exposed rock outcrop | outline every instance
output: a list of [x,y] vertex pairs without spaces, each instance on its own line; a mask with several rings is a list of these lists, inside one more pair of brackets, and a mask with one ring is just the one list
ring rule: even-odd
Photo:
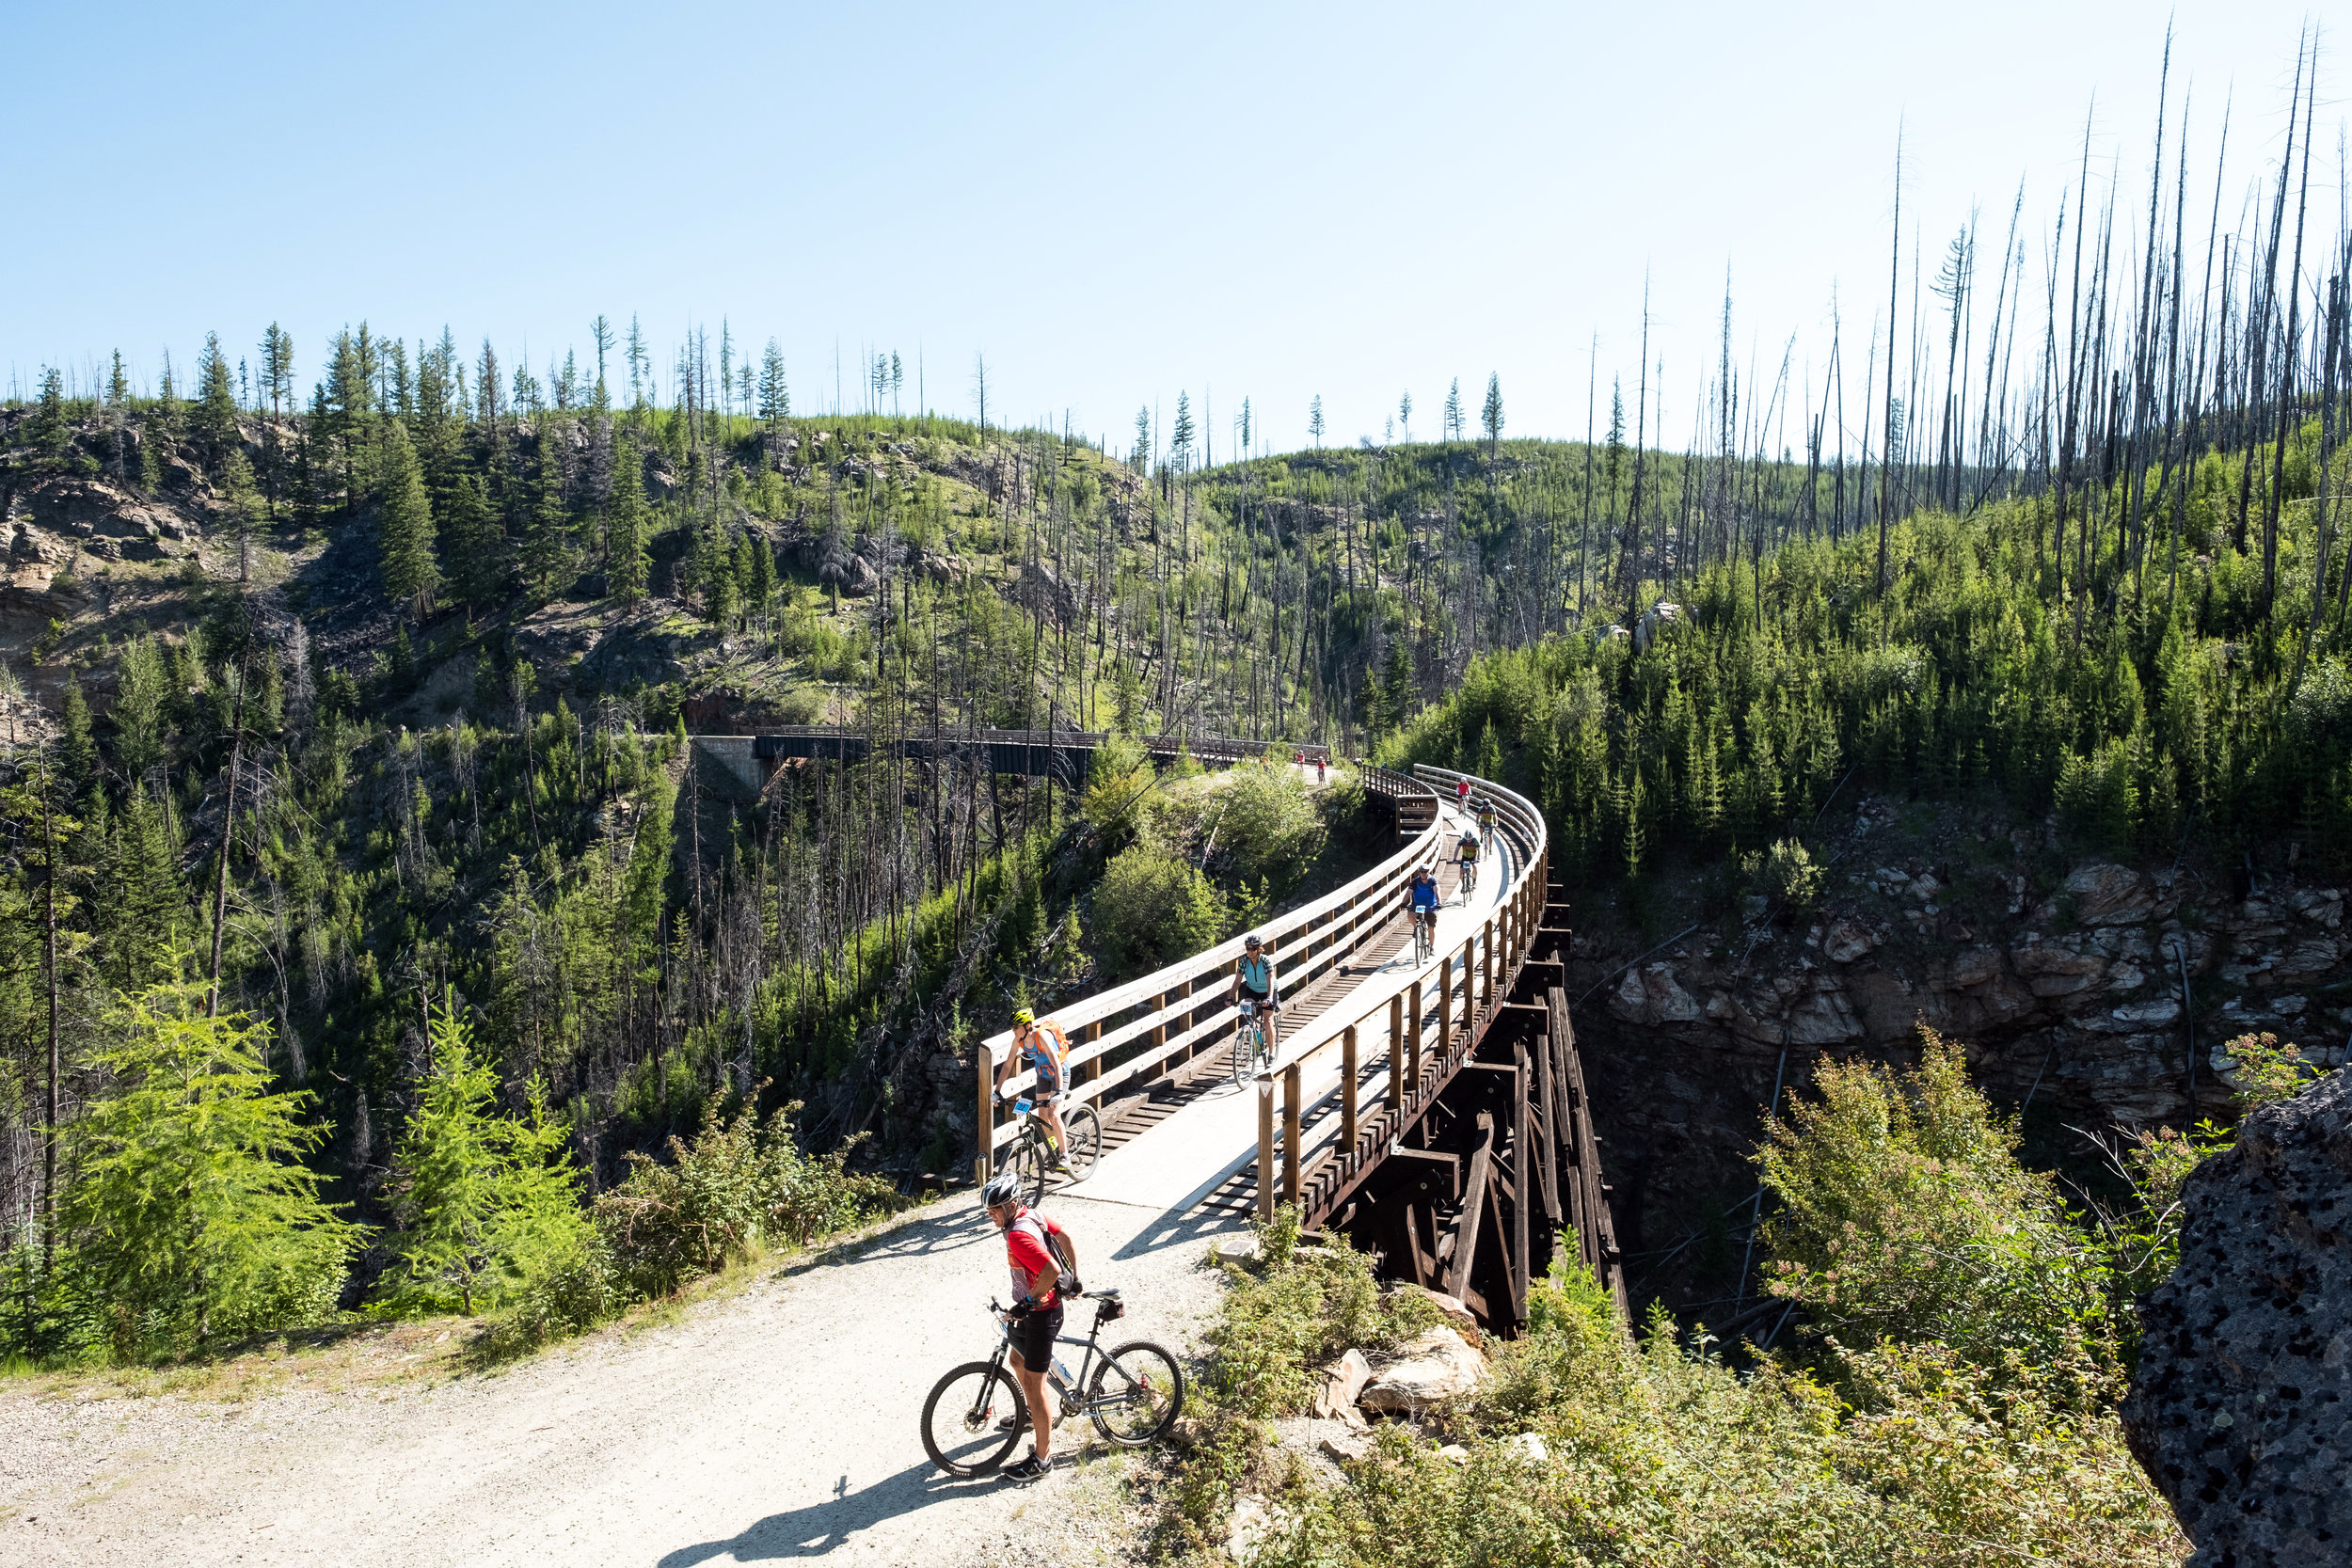
[[2145,1302],[2142,1358],[2122,1413],[2132,1446],[2198,1546],[2193,1566],[2338,1564],[2352,1557],[2352,1070],[2339,1070],[2300,1096],[2249,1115],[2232,1151],[2209,1160],[2189,1178],[2182,1196],[2186,1217],[2180,1265]]
[[2344,890],[2305,864],[2276,867],[2233,889],[2226,879],[2099,860],[2053,866],[2042,837],[1995,818],[1865,797],[1834,852],[1842,862],[1811,918],[1791,922],[1755,912],[1738,926],[1652,949],[1632,932],[1579,934],[1567,973],[1581,1048],[1616,1200],[1621,1244],[1639,1250],[1646,1208],[1681,1232],[1694,1205],[1755,1181],[1739,1151],[1752,1147],[1774,1085],[1802,1091],[1822,1055],[1908,1056],[1923,1022],[1965,1046],[1973,1076],[2000,1102],[2049,1108],[2068,1121],[2139,1127],[2227,1113],[2231,1093],[2220,1046],[2235,1035],[2270,1029],[2326,1069],[2346,1062],[2352,1006],[2332,982],[2352,972],[2352,924],[2344,921]]

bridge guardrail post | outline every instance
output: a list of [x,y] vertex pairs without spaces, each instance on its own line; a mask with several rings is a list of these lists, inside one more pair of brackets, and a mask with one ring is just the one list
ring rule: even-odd
[[1256,1084],[1258,1098],[1259,1144],[1256,1178],[1258,1216],[1263,1221],[1270,1222],[1275,1212],[1274,1180],[1276,1150],[1274,1110],[1274,1086],[1270,1077],[1261,1077]]
[[1404,999],[1401,994],[1391,997],[1390,1006],[1390,1046],[1386,1106],[1392,1112],[1401,1108],[1403,1101]]
[[[1484,924],[1479,934],[1484,939],[1480,942],[1481,958],[1479,1006],[1490,1008],[1494,1000],[1494,983],[1496,948],[1499,922],[1497,917],[1491,916]],[[1476,1011],[1472,1008],[1473,1019]]]
[[1282,1082],[1283,1089],[1283,1200],[1295,1207],[1300,1201],[1302,1151],[1301,1145],[1301,1064],[1295,1061],[1284,1069]]
[[1449,950],[1441,956],[1437,968],[1438,990],[1437,1002],[1438,1044],[1437,1058],[1440,1066],[1450,1059],[1453,1035],[1453,973],[1454,955]]
[[975,1167],[975,1183],[984,1185],[993,1173],[993,1145],[994,1092],[993,1053],[983,1040],[976,1046],[977,1086],[977,1145]]
[[1461,953],[1462,989],[1464,1006],[1461,1028],[1466,1052],[1475,1038],[1477,997],[1474,958],[1478,934],[1474,931],[1466,940]]
[[1343,1156],[1352,1158],[1359,1132],[1357,1099],[1359,1090],[1358,1076],[1359,1069],[1358,1026],[1352,1023],[1345,1026],[1343,1037],[1343,1078],[1341,1147]]
[[1422,1083],[1422,1055],[1424,1029],[1422,983],[1417,976],[1407,991],[1409,1023],[1406,1044],[1408,1057],[1404,1087],[1409,1092],[1417,1092]]

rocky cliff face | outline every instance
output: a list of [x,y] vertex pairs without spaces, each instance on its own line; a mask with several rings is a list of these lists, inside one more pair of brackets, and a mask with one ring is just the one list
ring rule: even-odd
[[2339,1070],[2297,1098],[2250,1114],[2233,1148],[2202,1164],[2185,1185],[2181,1265],[2145,1302],[2142,1358],[2122,1413],[2132,1446],[2198,1546],[2192,1566],[2337,1564],[2352,1560],[2352,1071]]
[[1627,968],[1603,931],[1580,935],[1569,994],[1588,996],[1575,1011],[1629,1252],[1672,1239],[1642,1232],[1643,1219],[1755,1186],[1746,1159],[1775,1083],[1801,1088],[1822,1054],[1908,1055],[1922,1022],[1965,1045],[1977,1080],[1999,1101],[2057,1108],[2072,1120],[2136,1127],[2222,1113],[2231,1102],[2223,1041],[2251,1030],[2274,1030],[2325,1068],[2343,1065],[2352,1022],[2352,942],[2343,888],[2292,870],[2216,884],[2186,872],[2100,862],[2053,864],[2050,838],[1944,814],[1925,830],[1916,819],[1931,809],[1865,800],[1836,856],[1819,911],[1790,925],[1754,906],[1736,930],[1708,926]]

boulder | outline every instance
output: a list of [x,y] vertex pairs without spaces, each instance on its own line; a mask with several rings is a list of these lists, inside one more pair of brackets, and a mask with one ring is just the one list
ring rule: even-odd
[[1229,1521],[1227,1549],[1233,1561],[1245,1565],[1252,1561],[1265,1545],[1288,1527],[1288,1514],[1261,1497],[1244,1496],[1235,1503]]
[[1368,1433],[1346,1432],[1327,1434],[1320,1439],[1318,1448],[1323,1454],[1336,1463],[1343,1464],[1360,1462],[1372,1449],[1372,1441]]
[[1839,991],[1818,992],[1791,1009],[1788,1018],[1788,1041],[1795,1045],[1830,1046],[1863,1036],[1864,1031],[1848,1001]]
[[1877,937],[1866,927],[1851,920],[1841,919],[1833,923],[1823,934],[1821,944],[1823,956],[1832,962],[1848,963],[1868,952],[1877,942]]
[[2019,947],[2013,954],[2014,965],[2036,997],[2048,998],[2073,994],[2090,989],[2106,975],[2106,958],[2095,953],[2080,953],[2056,945],[2034,944]]
[[1539,1465],[1546,1463],[1549,1459],[1549,1449],[1545,1440],[1540,1434],[1534,1433],[1521,1433],[1505,1440],[1505,1446],[1514,1449],[1529,1462]]
[[2352,1069],[2336,1071],[2296,1098],[2248,1116],[2233,1148],[2201,1164],[2184,1186],[2181,1261],[2171,1276],[2145,1299],[2143,1352],[2122,1412],[2128,1440],[2198,1548],[2191,1568],[2235,1564],[2341,1564],[2352,1533]]
[[2149,879],[2131,868],[2114,864],[2092,864],[2078,867],[2066,879],[2065,891],[2074,897],[2075,922],[2086,927],[2140,924],[2153,915],[2154,893]]
[[1661,962],[1628,971],[1612,996],[1611,1011],[1625,1022],[1646,1023],[1700,1022],[1706,1016],[1702,1006],[1678,983],[1671,964]]
[[1450,1326],[1424,1331],[1401,1347],[1396,1359],[1365,1386],[1359,1402],[1366,1408],[1386,1413],[1407,1413],[1453,1401],[1471,1392],[1486,1370],[1484,1356]]
[[1324,1384],[1314,1399],[1312,1409],[1316,1417],[1337,1418],[1343,1411],[1353,1412],[1359,1398],[1373,1374],[1369,1361],[1360,1350],[1351,1348],[1336,1362],[1325,1370]]
[[1210,1243],[1209,1258],[1215,1263],[1254,1268],[1262,1259],[1262,1248],[1255,1233],[1243,1233],[1219,1237]]
[[1475,1316],[1464,1302],[1455,1296],[1409,1283],[1402,1283],[1393,1288],[1398,1293],[1414,1293],[1422,1296],[1436,1306],[1443,1319],[1473,1348],[1483,1348],[1482,1333]]

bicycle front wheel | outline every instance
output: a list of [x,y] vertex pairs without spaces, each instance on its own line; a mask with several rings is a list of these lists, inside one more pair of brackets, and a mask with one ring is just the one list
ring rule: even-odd
[[[925,1404],[922,1417],[924,1447],[931,1459],[946,1474],[963,1479],[990,1473],[997,1468],[1029,1425],[1025,1402],[1015,1379],[1006,1368],[993,1362],[973,1362],[953,1369],[937,1383]],[[999,1430],[999,1423],[1009,1413],[1012,1419],[1009,1430]]]
[[1231,1050],[1231,1070],[1232,1081],[1237,1087],[1247,1085],[1253,1078],[1256,1054],[1254,1024],[1243,1023],[1236,1031]]
[[1182,1368],[1167,1350],[1152,1342],[1136,1341],[1111,1349],[1092,1377],[1089,1391],[1089,1414],[1100,1433],[1109,1441],[1123,1446],[1143,1446],[1162,1436],[1180,1415],[1185,1391]]
[[1093,1107],[1081,1105],[1074,1107],[1063,1116],[1065,1135],[1064,1151],[1073,1183],[1084,1181],[1090,1174],[1100,1157],[1103,1141],[1102,1118]]
[[1029,1206],[1034,1207],[1041,1201],[1048,1184],[1051,1160],[1050,1146],[1041,1129],[1033,1129],[1016,1152],[1014,1160],[1021,1186],[1026,1193]]

